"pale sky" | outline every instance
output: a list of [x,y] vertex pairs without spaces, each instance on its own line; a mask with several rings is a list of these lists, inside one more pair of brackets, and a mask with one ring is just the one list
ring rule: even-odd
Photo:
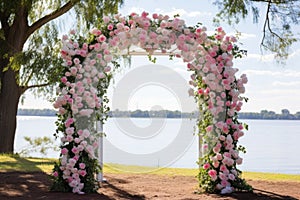
[[[241,49],[246,49],[248,52],[248,56],[242,59],[235,60],[234,67],[239,68],[239,74],[245,73],[248,77],[249,81],[246,85],[246,91],[245,96],[249,97],[249,102],[243,105],[242,112],[258,112],[263,109],[271,110],[280,113],[282,108],[288,108],[292,114],[300,110],[300,63],[298,60],[300,57],[300,44],[299,42],[292,47],[290,56],[285,66],[277,65],[273,59],[273,55],[267,53],[261,54],[259,45],[262,37],[262,23],[253,25],[251,17],[249,20],[242,20],[240,24],[236,25],[235,29],[223,23],[221,25],[227,33],[234,34],[237,30],[243,34],[240,40],[242,44]],[[187,25],[192,26],[201,21],[208,29],[212,31],[216,28],[212,24],[212,19],[218,9],[212,4],[212,0],[201,0],[196,1],[188,0],[184,1],[180,0],[149,0],[145,1],[131,0],[126,0],[119,12],[123,15],[127,15],[133,12],[141,13],[143,11],[151,13],[167,14],[171,16],[178,14],[184,19]],[[184,103],[176,96],[176,92],[172,91],[173,85],[169,88],[155,83],[148,83],[129,91],[131,97],[126,100],[128,110],[142,109],[152,109],[153,107],[173,110],[178,109],[182,109]],[[132,59],[132,66],[121,71],[116,77],[109,91],[109,97],[112,98],[115,90],[118,89],[118,83],[130,73],[135,73],[135,68],[151,64],[146,57],[134,56]],[[189,74],[186,70],[185,64],[179,60],[169,61],[167,57],[159,57],[156,64],[168,67],[179,74],[188,81]],[[29,92],[26,92],[24,104],[19,108],[52,108],[52,105],[46,100],[34,98]],[[163,77],[162,71],[158,70],[154,76]],[[300,26],[295,29],[300,33]],[[195,105],[191,105],[190,109],[194,108]],[[190,103],[193,104],[192,97]],[[143,76],[141,73],[136,75]],[[166,75],[166,79],[170,78]]]

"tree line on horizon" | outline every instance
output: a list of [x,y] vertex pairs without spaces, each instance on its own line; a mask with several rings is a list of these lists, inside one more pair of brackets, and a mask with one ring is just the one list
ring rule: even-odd
[[[128,117],[137,118],[196,118],[199,116],[199,112],[195,111],[196,112],[183,112],[176,110],[177,111],[165,110],[159,110],[155,111],[141,110],[140,109],[133,111],[122,111],[117,109],[108,113],[109,117],[124,118]],[[288,109],[282,109],[280,113],[275,113],[274,111],[262,110],[259,112],[243,112],[239,113],[239,119],[258,119],[281,120],[300,120],[300,111],[296,112],[295,114],[291,114]],[[18,116],[55,116],[58,111],[51,109],[18,109]]]

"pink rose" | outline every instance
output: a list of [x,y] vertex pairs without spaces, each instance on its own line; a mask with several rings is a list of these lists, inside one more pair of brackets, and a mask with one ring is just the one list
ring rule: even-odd
[[241,165],[243,160],[240,156],[237,160],[236,158],[236,164],[240,165],[240,163]]
[[80,143],[82,141],[78,138],[75,138],[74,141],[76,143]]
[[107,38],[103,35],[100,35],[98,38],[99,43],[100,42],[104,42],[106,39]]
[[72,176],[74,179],[79,179],[79,174],[77,173],[73,173]]
[[78,152],[78,148],[74,147],[73,147],[71,151],[75,154],[79,153]]
[[207,150],[208,148],[208,144],[204,144],[203,147],[204,150]]
[[80,60],[77,58],[76,58],[73,60],[75,64],[76,65],[80,64]]
[[74,133],[74,127],[68,127],[66,130],[66,134],[71,135]]
[[72,158],[77,161],[79,160],[79,155],[76,155]]
[[90,133],[86,128],[83,132],[83,136],[86,138],[89,137]]
[[108,30],[113,30],[114,27],[113,24],[109,24],[107,27]]
[[223,172],[228,170],[225,165],[221,165],[220,170],[223,171]]
[[207,127],[206,126],[206,130],[207,132],[211,132],[213,128],[213,126],[211,125]]
[[80,163],[79,166],[80,169],[85,169],[86,165],[84,163]]
[[65,123],[66,128],[67,127],[71,127],[69,126],[74,123],[74,119],[72,118],[68,118]]
[[81,175],[83,177],[87,174],[85,170],[79,170],[79,175]]
[[203,166],[203,170],[204,168],[205,170],[209,168],[210,168],[210,164],[209,163],[205,163]]
[[217,174],[216,170],[209,170],[208,174],[211,178],[214,182],[217,178]]
[[[82,145],[78,145],[77,149],[78,147],[78,151],[83,151],[84,149],[84,147]],[[79,139],[79,138],[78,137],[78,139]]]
[[75,165],[76,161],[74,158],[70,158],[69,160],[69,164],[73,166]]
[[223,157],[219,152],[216,156],[217,160],[222,160],[223,158]]
[[61,82],[65,84],[67,82],[67,78],[65,76],[61,78]]
[[230,173],[228,176],[229,179],[231,180],[235,180],[235,175]]
[[61,148],[61,154],[64,155],[68,153],[68,149],[67,148],[63,148],[62,150]]
[[220,179],[223,180],[228,180],[227,176],[223,173],[220,173],[219,176]]
[[107,23],[111,20],[110,17],[106,16],[104,16],[103,19],[104,23]]
[[220,135],[219,138],[220,141],[225,141],[226,137],[224,135]]
[[92,34],[97,36],[101,34],[101,31],[98,29],[95,28],[90,31],[91,33]]
[[155,13],[152,15],[153,19],[157,19],[158,18],[158,14]]
[[221,185],[225,187],[231,184],[226,180],[222,180],[221,183]]
[[219,153],[220,152],[220,148],[216,147],[214,147],[213,150],[214,153]]
[[77,131],[77,132],[80,137],[83,133],[83,129],[82,131],[81,129]]
[[73,141],[73,137],[71,135],[67,135],[66,139],[68,142],[72,142]]
[[219,167],[219,162],[218,161],[214,161],[213,164],[214,167],[217,168]]
[[106,72],[106,73],[110,71],[111,71],[111,67],[108,66],[104,68],[104,72]]
[[144,11],[143,11],[141,15],[144,19],[145,18],[147,17],[149,13],[148,13]]
[[76,34],[76,32],[73,28],[72,30],[71,28],[70,33],[72,35]]
[[78,183],[76,180],[72,180],[69,184],[70,187],[74,188]]
[[55,177],[58,177],[58,172],[56,171],[54,171],[52,175]]

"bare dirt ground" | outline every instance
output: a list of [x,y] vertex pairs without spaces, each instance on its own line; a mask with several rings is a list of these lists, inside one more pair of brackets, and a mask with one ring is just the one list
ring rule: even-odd
[[82,195],[67,193],[51,192],[49,189],[51,182],[47,174],[40,172],[29,173],[11,172],[2,172],[0,175],[0,200],[13,199],[32,200],[36,199],[47,200],[59,199],[66,200],[92,200],[97,199],[102,200],[124,200],[128,199],[137,200],[145,200],[149,199],[154,200],[162,200],[167,199],[174,200],[178,199],[183,200],[196,200],[200,199],[207,200],[217,199],[234,200],[238,199],[247,200],[257,200],[255,199],[268,200],[270,199],[275,200],[292,199],[290,200],[300,199],[300,182],[279,182],[248,180],[248,181],[254,188],[254,193],[235,193],[225,196],[213,194],[196,194],[197,184],[196,178],[188,176],[169,176],[142,174],[131,175],[117,174],[104,174],[108,182],[103,184],[96,194],[86,194]]

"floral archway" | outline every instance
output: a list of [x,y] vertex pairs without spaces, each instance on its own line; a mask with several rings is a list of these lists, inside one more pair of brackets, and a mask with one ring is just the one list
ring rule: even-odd
[[241,96],[245,90],[244,85],[248,81],[244,74],[239,79],[235,76],[237,69],[233,67],[233,59],[242,55],[236,44],[236,38],[225,34],[222,28],[217,28],[212,36],[208,36],[206,28],[199,25],[192,27],[187,27],[184,21],[176,16],[172,19],[165,15],[153,14],[151,18],[148,13],[144,12],[140,15],[133,13],[127,17],[116,15],[112,17],[104,17],[101,27],[91,30],[87,38],[78,36],[73,30],[69,36],[63,36],[61,54],[65,65],[58,91],[58,95],[54,107],[58,109],[57,134],[62,132],[61,143],[61,152],[59,162],[54,166],[53,176],[54,182],[51,190],[62,191],[71,191],[75,193],[87,193],[95,191],[98,185],[95,175],[100,169],[97,158],[99,143],[98,139],[101,133],[96,130],[95,122],[99,120],[103,122],[107,117],[108,108],[105,106],[108,100],[105,96],[114,69],[120,66],[117,61],[118,57],[128,51],[131,46],[137,46],[148,52],[151,61],[151,54],[158,51],[171,57],[181,58],[187,65],[187,70],[192,72],[190,83],[191,87],[189,94],[194,96],[199,108],[200,114],[197,124],[199,134],[202,140],[202,155],[199,159],[199,186],[203,191],[213,193],[228,193],[238,190],[250,190],[251,188],[241,177],[241,173],[236,166],[242,163],[242,159],[238,154],[245,149],[238,145],[238,140],[243,134],[244,125],[238,121],[237,114],[246,98]]

